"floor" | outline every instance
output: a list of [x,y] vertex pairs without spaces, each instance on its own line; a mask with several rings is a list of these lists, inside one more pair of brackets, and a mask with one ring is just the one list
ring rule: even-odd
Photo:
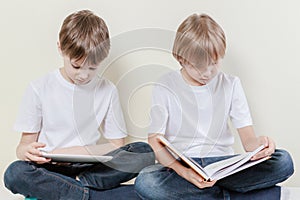
[[299,200],[300,198],[300,187],[282,187],[281,192],[281,200]]
[[[281,198],[281,200],[299,200],[300,198],[300,187],[282,187]],[[24,197],[20,195],[15,195],[10,192],[5,188],[2,185],[0,188],[0,199],[3,200],[24,200]]]
[[13,194],[5,188],[4,187],[2,184],[0,187],[0,199],[3,200],[24,200],[24,197],[20,195],[15,195]]

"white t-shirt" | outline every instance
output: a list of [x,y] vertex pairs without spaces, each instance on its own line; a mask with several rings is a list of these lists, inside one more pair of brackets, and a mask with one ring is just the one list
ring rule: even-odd
[[75,146],[94,145],[100,139],[100,131],[108,139],[117,139],[126,137],[126,128],[116,87],[109,81],[102,77],[96,77],[86,85],[79,86],[72,84],[65,80],[58,69],[35,81],[31,82],[25,93],[20,109],[20,112],[14,127],[15,130],[20,132],[39,133],[38,141],[46,144],[44,150],[49,151],[59,148]]
[[152,105],[151,110],[151,123],[149,133],[159,133],[164,134],[167,139],[176,147],[185,154],[192,157],[204,157],[230,155],[234,153],[231,147],[234,142],[234,138],[228,126],[228,120],[230,118],[235,128],[241,128],[247,126],[252,125],[252,120],[246,98],[239,78],[220,72],[207,84],[203,86],[192,86],[187,84],[181,75],[180,70],[177,70],[163,75],[153,89]]

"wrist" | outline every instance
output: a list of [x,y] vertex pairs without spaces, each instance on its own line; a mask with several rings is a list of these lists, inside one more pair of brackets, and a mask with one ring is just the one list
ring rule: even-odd
[[16,155],[18,159],[23,160],[23,156],[24,158],[22,149],[20,146],[20,145],[18,145],[16,151]]

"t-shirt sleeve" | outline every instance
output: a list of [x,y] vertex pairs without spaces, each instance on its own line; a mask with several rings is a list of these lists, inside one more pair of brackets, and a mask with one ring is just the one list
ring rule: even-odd
[[249,108],[246,97],[239,78],[236,78],[236,79],[233,86],[233,91],[231,105],[230,113],[230,117],[234,127],[237,128],[241,128],[247,126],[252,125],[252,120]]
[[40,99],[37,92],[34,88],[32,84],[30,84],[27,88],[21,102],[19,113],[17,117],[17,119],[14,125],[14,130],[20,132],[37,133],[41,130],[42,116],[42,107]]
[[152,98],[152,102],[150,110],[150,124],[148,132],[150,134],[152,133],[156,133],[165,134],[166,132],[168,117],[168,101],[167,96],[168,92],[166,88],[165,88],[161,85],[157,85],[153,87]]
[[121,106],[117,89],[114,87],[112,94],[111,99],[108,110],[105,117],[101,129],[102,127],[103,134],[105,138],[110,139],[118,139],[123,138],[127,136],[127,132],[125,123]]

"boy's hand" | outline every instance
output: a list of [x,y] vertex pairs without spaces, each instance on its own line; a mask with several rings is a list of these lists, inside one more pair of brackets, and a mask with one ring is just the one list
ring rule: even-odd
[[42,158],[42,154],[39,148],[42,148],[46,146],[45,144],[37,142],[32,142],[34,143],[26,144],[20,144],[18,150],[18,154],[20,159],[27,161],[30,161],[35,162],[39,164],[41,164],[45,163],[50,162],[51,159],[43,157]]
[[196,186],[201,189],[208,187],[212,187],[216,182],[217,181],[205,181],[200,175],[190,168],[186,168],[181,172],[180,176],[181,176],[188,181]]
[[259,146],[260,145],[264,145],[265,148],[259,152],[254,156],[250,159],[252,160],[255,160],[269,156],[271,156],[275,151],[276,146],[275,145],[274,141],[270,138],[266,136],[262,136],[258,137]]

